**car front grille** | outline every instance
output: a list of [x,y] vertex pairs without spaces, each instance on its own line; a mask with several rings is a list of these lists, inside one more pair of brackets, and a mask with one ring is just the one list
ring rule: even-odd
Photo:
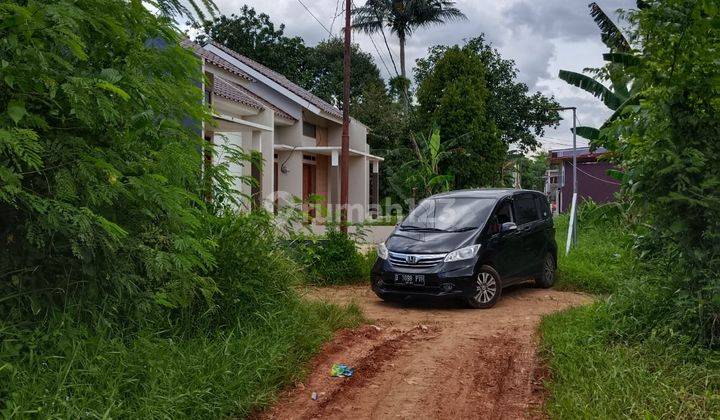
[[389,252],[389,261],[394,266],[404,268],[416,268],[421,269],[434,267],[442,262],[447,254],[408,254]]

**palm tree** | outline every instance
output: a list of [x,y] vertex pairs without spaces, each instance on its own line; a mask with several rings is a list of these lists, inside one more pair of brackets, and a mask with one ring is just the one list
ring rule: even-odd
[[[640,58],[634,54],[630,43],[622,32],[597,4],[594,2],[589,5],[591,15],[601,31],[601,40],[611,51],[602,55],[608,64],[600,68],[587,68],[581,73],[560,69],[559,78],[574,86],[578,87],[601,99],[606,106],[615,112],[605,124],[615,119],[626,106],[637,102],[638,98],[636,93],[640,90],[625,70],[640,63]],[[577,128],[577,135],[592,141],[599,140],[600,129],[592,127],[583,126]],[[643,1],[638,0],[638,8],[645,7]],[[610,82],[610,87],[605,86],[604,82]]]
[[458,9],[454,7],[456,1],[444,0],[367,0],[364,6],[357,7],[352,10],[354,17],[352,28],[370,34],[380,32],[384,35],[383,27],[387,26],[399,38],[401,75],[405,79],[407,79],[405,51],[406,39],[411,36],[416,29],[437,24],[442,24],[448,21],[466,19],[465,15]]

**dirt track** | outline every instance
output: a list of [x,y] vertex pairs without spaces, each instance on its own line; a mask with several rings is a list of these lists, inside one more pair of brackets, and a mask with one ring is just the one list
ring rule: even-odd
[[[342,303],[355,302],[374,323],[352,331],[341,331],[313,362],[310,374],[304,384],[298,384],[282,396],[279,404],[261,417],[281,419],[429,419],[508,419],[541,417],[542,391],[542,373],[537,361],[536,329],[542,315],[589,302],[590,298],[585,295],[521,286],[506,290],[499,304],[490,310],[473,310],[456,303],[416,302],[404,305],[383,303],[366,287],[347,287],[308,290],[308,297]],[[332,363],[345,363],[357,369],[353,378],[331,378],[329,372]],[[316,401],[311,399],[312,392],[319,394]]]

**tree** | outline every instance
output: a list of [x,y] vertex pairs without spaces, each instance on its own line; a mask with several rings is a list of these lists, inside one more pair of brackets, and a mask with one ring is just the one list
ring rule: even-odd
[[[314,75],[311,83],[306,87],[314,94],[327,101],[342,106],[343,90],[343,59],[344,49],[343,40],[339,38],[333,38],[323,41],[313,48],[308,59]],[[381,76],[379,70],[370,54],[361,50],[358,44],[352,44],[351,49],[351,59],[352,63],[351,72],[351,111],[358,103],[363,102],[364,94],[371,90],[375,92],[386,91],[385,83]]]
[[[603,137],[613,138],[608,144],[616,154],[620,164],[626,169],[623,178],[624,188],[639,210],[645,228],[638,244],[642,257],[653,260],[652,265],[667,267],[653,293],[642,298],[653,300],[643,305],[631,305],[632,319],[642,319],[645,333],[670,337],[683,336],[681,341],[701,344],[717,348],[720,344],[720,282],[717,277],[720,270],[720,144],[720,102],[717,97],[720,90],[720,51],[717,47],[720,36],[720,12],[714,0],[664,0],[645,2],[647,6],[632,16],[636,26],[635,35],[642,46],[640,63],[630,69],[630,75],[642,89],[639,93],[643,98],[637,106],[629,107],[613,122],[603,130]],[[649,313],[638,313],[642,308],[648,308]]]
[[[610,109],[617,112],[610,119],[614,119],[626,106],[638,102],[636,92],[640,91],[641,86],[633,81],[626,69],[639,64],[639,58],[633,54],[632,46],[622,32],[594,1],[589,6],[591,11],[590,13],[601,32],[601,39],[611,51],[602,56],[609,63],[600,68],[587,68],[583,71],[591,75],[560,69],[559,78],[572,85],[580,88],[600,99]],[[598,140],[600,133],[599,129],[592,127],[582,126],[577,128],[577,134],[593,142]],[[610,82],[610,87],[605,87],[604,82]]]
[[[22,320],[30,320],[48,306],[65,304],[71,298],[89,305],[105,303],[114,312],[150,313],[162,306],[179,307],[211,295],[216,288],[202,273],[213,265],[211,242],[203,234],[202,219],[206,212],[201,196],[203,185],[200,177],[202,140],[197,133],[198,123],[211,117],[202,105],[202,93],[195,82],[203,76],[195,55],[180,46],[180,35],[168,21],[124,0],[50,0],[42,2],[4,2],[0,4],[0,123],[0,295],[10,298],[0,301],[0,313],[8,314],[7,305],[31,315]],[[93,308],[76,304],[77,317],[91,313]]]
[[181,17],[185,17],[189,19],[191,23],[195,23],[206,20],[207,14],[214,18],[217,11],[217,7],[214,0],[154,0],[149,3],[158,9],[161,15],[172,18],[177,16]]
[[479,56],[466,49],[455,46],[447,49],[418,87],[417,96],[419,103],[419,118],[432,125],[436,123],[446,142],[453,142],[454,150],[440,167],[440,173],[452,175],[458,188],[465,188],[495,185],[500,182],[500,170],[505,158],[508,146],[501,140],[501,135],[488,111],[487,106],[490,94],[486,81],[486,68]]
[[258,14],[253,8],[244,5],[241,9],[239,15],[233,14],[229,17],[223,15],[212,20],[204,22],[202,26],[203,32],[197,39],[200,43],[209,40],[213,40],[262,64],[283,75],[292,81],[303,87],[313,86],[315,70],[308,57],[312,54],[311,48],[306,46],[302,38],[298,37],[289,37],[285,35],[285,25],[281,24],[278,29],[268,15],[263,13]]
[[365,5],[352,9],[353,18],[353,28],[369,34],[383,31],[383,27],[387,26],[399,39],[401,75],[404,79],[407,79],[405,52],[406,41],[417,29],[461,19],[467,18],[460,10],[454,7],[456,1],[442,0],[367,0]]
[[530,94],[527,85],[516,80],[518,73],[514,61],[503,59],[498,52],[485,42],[483,35],[469,40],[463,47],[435,46],[429,49],[428,56],[417,61],[415,72],[416,85],[420,86],[433,72],[437,64],[450,48],[459,48],[464,52],[480,60],[484,68],[485,85],[489,88],[485,106],[488,118],[492,118],[503,140],[508,147],[513,145],[523,151],[533,150],[539,145],[536,136],[542,136],[546,127],[557,126],[560,118],[557,112],[552,110],[560,105],[551,97],[547,97],[538,92]]
[[450,145],[442,142],[439,128],[434,127],[429,135],[421,144],[421,148],[422,154],[420,159],[407,161],[403,164],[398,173],[403,175],[394,181],[404,183],[406,188],[418,188],[421,195],[418,199],[424,198],[434,194],[451,190],[454,181],[452,175],[440,172],[443,161],[448,158],[453,151],[449,150]]

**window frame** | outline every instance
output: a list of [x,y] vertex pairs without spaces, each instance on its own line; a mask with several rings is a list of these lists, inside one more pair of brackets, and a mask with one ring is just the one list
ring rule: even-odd
[[[541,220],[536,198],[531,194],[521,194],[513,197],[513,211],[515,215],[515,221],[516,225],[521,226],[537,222]],[[534,213],[535,215],[533,220],[527,221],[522,220],[521,224],[521,213],[519,207],[519,202],[523,200],[527,200],[531,202],[534,209]]]
[[[302,133],[304,137],[313,138],[311,139],[316,139],[317,135],[317,125],[305,120],[303,120]],[[309,135],[306,130],[308,130],[310,127],[312,130],[312,135]]]

